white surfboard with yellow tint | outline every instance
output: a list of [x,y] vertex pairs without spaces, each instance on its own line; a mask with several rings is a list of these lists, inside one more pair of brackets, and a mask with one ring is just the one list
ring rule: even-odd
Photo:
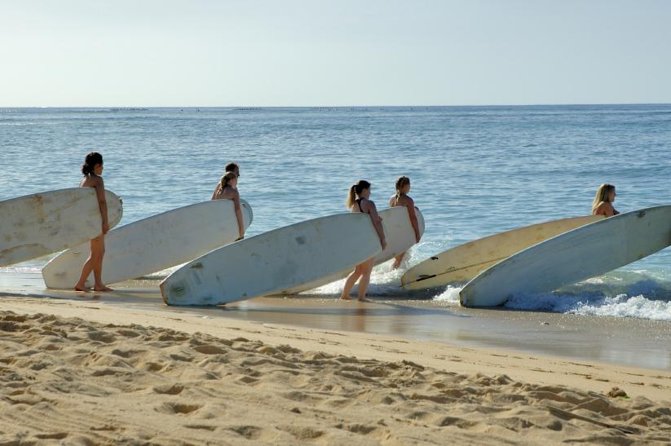
[[512,296],[547,292],[603,274],[636,261],[667,247],[671,244],[671,206],[659,206],[622,214],[566,232],[514,254],[481,273],[470,281],[460,292],[461,304],[468,307],[488,307],[502,305]]
[[188,263],[175,271],[160,284],[163,300],[169,305],[218,305],[275,293],[281,290],[300,286],[354,266],[366,259],[377,255],[381,250],[380,241],[367,214],[343,213],[309,220],[277,229],[222,247]]
[[[178,208],[125,225],[109,232],[105,239],[106,249],[103,266],[103,282],[107,285],[143,276],[184,263],[210,251],[232,242],[239,236],[238,225],[232,200],[212,200]],[[73,288],[79,278],[83,266],[90,253],[89,243],[84,243],[60,254],[49,262],[41,271],[47,288],[64,289]],[[251,224],[253,217],[251,208],[246,201],[241,200],[243,219],[246,228]],[[87,286],[92,286],[92,275],[87,282]]]
[[584,216],[551,221],[514,229],[465,243],[433,256],[410,268],[401,278],[402,285],[405,289],[412,290],[426,289],[440,287],[452,283],[466,282],[491,266],[498,262],[523,249],[567,231],[601,220],[603,216]]
[[[393,207],[379,212],[382,221],[387,243],[387,247],[379,254],[375,258],[375,266],[387,261],[406,251],[416,244],[416,239],[414,230],[411,224],[407,208],[403,207]],[[316,288],[344,278],[353,270],[346,269],[327,277],[324,277],[310,283],[303,284],[302,286],[283,290],[276,294],[295,294]],[[425,224],[423,216],[419,209],[415,208],[419,226],[420,238],[423,234],[425,229]]]
[[[37,193],[7,200],[0,202],[0,266],[10,265],[57,252],[95,237],[102,233],[102,221],[95,189],[78,187]],[[109,226],[113,227],[122,219],[122,203],[120,197],[109,191],[105,192],[108,211]]]

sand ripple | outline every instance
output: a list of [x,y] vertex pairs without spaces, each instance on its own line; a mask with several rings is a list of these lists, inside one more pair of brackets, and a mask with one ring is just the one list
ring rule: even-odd
[[281,342],[273,346],[244,338],[224,339],[198,333],[191,335],[161,328],[103,325],[77,319],[66,319],[42,314],[26,316],[0,311],[0,445],[43,444],[263,444],[284,445],[307,444],[327,445],[486,444],[593,444],[612,445],[668,444],[671,437],[671,410],[668,405],[641,397],[629,398],[624,390],[615,388],[604,394],[556,386],[544,386],[514,381],[505,375],[461,374],[429,368],[410,361],[387,362],[299,350]]

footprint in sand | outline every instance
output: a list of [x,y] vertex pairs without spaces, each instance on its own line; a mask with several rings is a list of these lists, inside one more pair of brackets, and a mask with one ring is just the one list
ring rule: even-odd
[[196,411],[202,407],[201,405],[183,403],[173,402],[167,402],[154,409],[158,412],[169,414],[183,415],[187,415],[191,414]]

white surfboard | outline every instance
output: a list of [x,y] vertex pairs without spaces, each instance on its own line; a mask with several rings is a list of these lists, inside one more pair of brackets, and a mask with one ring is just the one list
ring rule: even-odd
[[[407,208],[403,207],[395,207],[379,211],[380,218],[381,217],[387,243],[387,247],[379,254],[375,258],[375,265],[381,264],[410,249],[416,242],[415,234],[411,224]],[[345,269],[334,274],[309,283],[304,284],[301,286],[279,291],[277,294],[295,294],[316,288],[344,278],[353,270],[351,269]],[[425,229],[425,224],[423,216],[417,207],[416,212],[421,237]]]
[[[103,263],[103,283],[110,284],[144,276],[191,260],[207,252],[232,242],[239,236],[238,226],[232,200],[212,200],[178,208],[125,225],[109,232],[105,240],[106,250]],[[47,288],[70,289],[76,284],[84,264],[90,253],[89,243],[84,243],[60,254],[51,260],[41,271]],[[250,226],[253,216],[251,208],[246,201],[241,200],[243,219],[246,227]],[[87,282],[87,286],[92,286],[92,275]]]
[[404,273],[401,279],[402,286],[409,290],[416,290],[440,287],[452,283],[466,282],[496,263],[523,249],[572,229],[592,223],[604,218],[603,216],[583,216],[556,220],[518,228],[479,239],[454,247],[427,259],[414,266]]
[[163,300],[170,305],[218,305],[275,293],[280,290],[296,287],[354,266],[366,259],[376,255],[381,251],[381,245],[368,215],[356,213],[343,213],[309,220],[277,229],[222,247],[188,263],[175,271],[160,284]]
[[[102,233],[102,222],[97,198],[94,189],[78,187],[37,193],[7,200],[0,202],[0,266],[5,266],[57,252],[95,237]],[[122,203],[120,197],[109,191],[105,191],[108,210],[108,219],[110,227],[115,226],[122,218]]]
[[659,206],[640,210],[608,218],[567,232],[523,250],[489,268],[470,281],[460,292],[461,304],[468,307],[487,307],[501,305],[513,295],[548,292],[608,272],[657,252],[671,244],[671,206]]

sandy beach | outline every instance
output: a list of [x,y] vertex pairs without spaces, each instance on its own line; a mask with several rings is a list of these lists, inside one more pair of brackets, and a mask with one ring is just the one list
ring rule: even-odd
[[[476,347],[347,329],[318,328],[228,316],[247,312],[165,307],[154,292],[122,288],[113,293],[98,296],[59,292],[50,293],[28,292],[30,287],[21,292],[0,294],[0,393],[0,444],[348,444],[395,445],[418,444],[669,444],[671,433],[671,372],[658,368],[640,368],[555,355],[531,354],[512,349]],[[348,303],[297,298],[247,304],[311,315],[316,304],[326,313],[373,311],[382,303]]]

